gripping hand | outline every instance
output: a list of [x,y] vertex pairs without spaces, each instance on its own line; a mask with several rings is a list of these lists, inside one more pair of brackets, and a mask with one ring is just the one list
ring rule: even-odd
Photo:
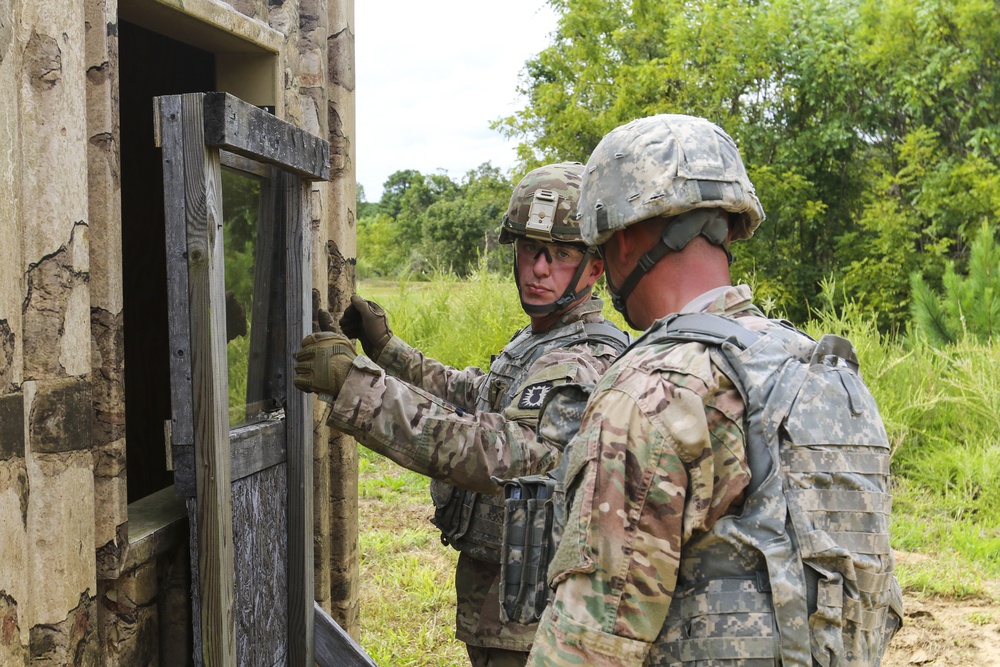
[[312,288],[312,327],[314,332],[324,331],[331,332],[336,330],[334,321],[332,315],[321,307],[322,303],[321,295],[318,289]]
[[296,362],[295,367],[294,386],[303,391],[330,395],[334,400],[342,388],[353,361],[357,354],[351,341],[343,335],[329,332],[320,332],[307,335],[301,342],[301,348],[295,355]]
[[347,308],[339,321],[341,330],[349,337],[359,339],[366,354],[371,359],[376,361],[392,336],[385,311],[375,302],[366,300],[355,294],[351,298],[351,303]]

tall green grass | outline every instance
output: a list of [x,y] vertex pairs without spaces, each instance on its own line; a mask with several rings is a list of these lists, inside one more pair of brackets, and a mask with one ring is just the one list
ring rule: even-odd
[[[481,269],[463,280],[451,274],[440,274],[431,282],[395,282],[374,280],[358,282],[357,291],[361,296],[376,301],[386,309],[393,332],[408,343],[433,358],[458,368],[472,365],[487,369],[492,355],[502,350],[516,331],[529,324],[529,318],[521,308],[512,274],[495,274]],[[630,332],[621,315],[612,309],[602,281],[595,289],[595,294],[605,300],[604,316]]]
[[[1000,342],[981,343],[968,339],[940,350],[917,338],[879,333],[874,318],[851,305],[819,309],[812,321],[798,324],[815,338],[827,332],[848,336],[856,346],[864,378],[878,401],[892,446],[892,545],[903,554],[896,567],[907,594],[933,594],[961,597],[997,595],[1000,560]],[[361,449],[362,547],[362,644],[385,664],[416,665],[467,665],[462,645],[454,640],[453,567],[455,552],[437,542],[437,534],[427,520],[431,514],[426,480]],[[434,358],[457,367],[475,365],[485,368],[515,330],[529,323],[520,308],[512,277],[479,272],[463,282],[445,275],[423,283],[359,283],[358,292],[386,307],[394,333]],[[605,315],[622,326],[622,320],[606,301]],[[437,652],[425,648],[437,642]]]

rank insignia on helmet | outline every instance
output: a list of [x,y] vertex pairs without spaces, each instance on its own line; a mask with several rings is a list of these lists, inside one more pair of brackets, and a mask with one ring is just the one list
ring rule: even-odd
[[534,384],[524,389],[518,402],[518,409],[533,409],[540,408],[544,399],[553,386],[552,382],[541,382],[543,383]]

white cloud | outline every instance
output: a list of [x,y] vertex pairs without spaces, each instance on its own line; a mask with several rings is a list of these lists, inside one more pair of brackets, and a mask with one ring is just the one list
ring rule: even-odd
[[412,168],[428,174],[443,170],[456,180],[486,160],[506,170],[515,163],[515,144],[489,128],[490,121],[514,112],[520,106],[516,91],[518,76],[526,61],[548,45],[549,35],[556,27],[556,17],[543,0],[510,0],[501,4],[462,0],[439,0],[430,4],[401,0],[362,0],[355,5],[357,146],[357,176],[370,202],[379,200],[384,179],[397,170]]

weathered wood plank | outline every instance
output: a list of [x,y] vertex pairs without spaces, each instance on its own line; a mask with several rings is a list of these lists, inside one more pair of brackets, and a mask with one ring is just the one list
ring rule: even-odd
[[[191,365],[188,299],[188,279],[186,227],[184,204],[184,180],[180,115],[181,101],[179,96],[157,97],[157,136],[162,149],[164,191],[168,309],[168,324],[171,397],[171,441],[166,446],[192,446],[194,441],[191,384]],[[175,452],[175,484],[181,489],[194,488],[193,471],[177,467],[177,461],[183,458]]]
[[205,93],[205,136],[207,145],[223,148],[246,157],[277,165],[304,178],[314,180],[330,180],[330,156],[329,143],[227,93]]
[[336,622],[318,603],[314,603],[315,631],[315,662],[321,667],[377,667],[377,665],[359,645]]
[[184,206],[187,223],[187,247],[195,449],[202,654],[204,663],[209,666],[235,665],[233,536],[228,411],[228,373],[226,343],[224,269],[219,151],[205,146],[203,94],[181,95],[181,115],[185,188]]
[[282,173],[277,183],[284,195],[287,260],[287,329],[285,357],[286,363],[287,400],[286,411],[288,463],[288,570],[289,576],[288,595],[289,665],[312,665],[314,645],[313,493],[312,412],[311,395],[297,390],[292,383],[294,376],[294,354],[303,335],[311,329],[311,245],[305,242],[306,216],[308,209],[308,191],[306,183],[291,174]]
[[234,667],[275,667],[295,664],[287,660],[289,635],[287,624],[287,609],[284,603],[287,598],[287,478],[285,465],[279,465],[233,482],[234,555],[236,582],[236,602],[235,611],[237,660]]
[[[236,480],[278,464],[287,459],[284,423],[265,422],[232,432],[230,438],[230,460],[231,480]],[[194,447],[190,446],[174,447],[175,482],[173,491],[180,496],[194,496],[197,492],[194,476],[195,462]]]
[[194,448],[193,444],[186,446],[174,446],[172,450],[172,461],[174,465],[174,490],[179,496],[190,497],[195,496],[197,492],[194,473],[195,467],[195,459]]
[[286,431],[285,421],[282,414],[282,418],[275,418],[265,422],[250,425],[233,430],[230,436],[231,454],[231,473],[233,482],[278,464],[286,460]]

